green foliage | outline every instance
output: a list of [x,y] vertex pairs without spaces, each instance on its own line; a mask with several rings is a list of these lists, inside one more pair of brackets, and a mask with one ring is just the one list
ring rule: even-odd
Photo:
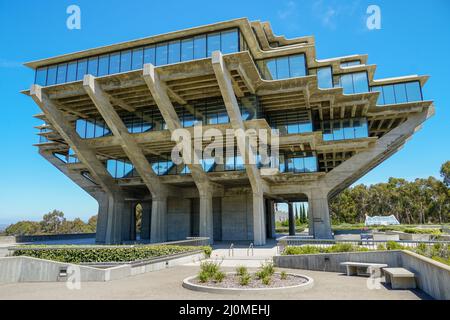
[[339,243],[334,245],[326,247],[320,247],[311,245],[294,247],[296,246],[286,247],[282,255],[298,255],[311,254],[330,253],[353,252],[360,252],[369,251],[369,249],[365,247],[353,245],[349,243]]
[[281,280],[287,280],[287,276],[288,278],[286,271],[282,271],[280,275]]
[[387,251],[388,250],[404,250],[405,248],[404,246],[394,241],[388,241],[386,244]]
[[210,279],[210,275],[206,272],[204,271],[200,271],[198,275],[198,278],[201,283],[206,283]]
[[321,253],[320,248],[315,246],[305,245],[307,246],[301,246],[295,247],[297,246],[292,246],[286,247],[283,253],[283,255],[295,255],[312,254],[316,254]]
[[244,266],[239,266],[237,267],[236,268],[236,274],[240,276],[242,276],[246,274],[248,274],[248,269]]
[[404,231],[403,232],[411,234],[423,234],[440,235],[441,233],[442,232],[438,229],[428,229],[410,228],[406,228],[402,230]]
[[19,222],[11,225],[6,228],[4,233],[8,236],[13,236],[30,235],[41,234],[41,226],[39,222],[27,221],[21,221]]
[[249,274],[245,274],[245,275],[239,277],[239,283],[241,286],[245,286],[249,285],[249,284],[251,280],[251,276]]
[[270,285],[271,281],[271,276],[269,275],[267,275],[261,279],[262,283],[267,286]]
[[263,263],[259,269],[255,274],[257,278],[261,280],[265,278],[270,277],[275,273],[275,269],[273,263],[271,262],[266,262],[268,263]]
[[450,161],[446,161],[442,166],[440,172],[441,176],[443,179],[446,186],[450,187]]
[[377,249],[379,251],[386,251],[387,249],[385,245],[383,244],[378,244]]
[[213,279],[214,281],[218,283],[220,283],[224,280],[226,276],[224,272],[218,271],[214,274]]
[[164,245],[166,246],[150,246],[122,247],[118,246],[101,248],[97,247],[89,248],[79,248],[72,246],[53,248],[50,246],[24,246],[14,251],[13,256],[27,256],[41,259],[50,260],[68,263],[84,263],[107,262],[126,262],[143,260],[158,257],[182,253],[196,251],[203,247],[179,246]]
[[208,246],[203,246],[202,249],[204,252],[206,258],[209,258],[211,255],[212,251],[212,247]]
[[220,267],[221,263],[217,261],[205,261],[200,264],[200,266],[201,272],[205,272],[209,277],[209,278],[213,278],[216,273],[220,271]]

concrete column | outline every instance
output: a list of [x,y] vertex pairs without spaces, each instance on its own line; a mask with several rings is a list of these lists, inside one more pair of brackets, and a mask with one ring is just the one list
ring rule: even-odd
[[106,244],[106,236],[108,217],[108,200],[105,192],[97,197],[98,205],[99,205],[97,218],[96,233],[96,243],[99,244]]
[[123,200],[117,199],[105,193],[98,197],[99,208],[97,226],[96,242],[100,244],[121,244],[123,240],[123,236],[122,232],[123,228],[123,219],[124,210],[126,210],[126,206]]
[[266,235],[265,220],[264,199],[263,194],[253,193],[253,226],[254,246],[266,245]]
[[142,209],[141,228],[140,235],[140,239],[145,241],[150,240],[151,220],[151,210],[152,206],[151,203],[147,202],[141,202]]
[[212,192],[204,191],[206,192],[200,192],[200,200],[199,229],[199,233],[200,237],[209,237],[211,245],[214,241],[213,215],[212,196]]
[[268,205],[269,203],[269,209],[268,207],[269,213],[269,215],[271,223],[270,228],[271,231],[270,238],[276,239],[276,220],[274,206],[274,202],[273,200],[269,200]]
[[289,235],[291,236],[295,236],[296,234],[296,223],[294,214],[293,205],[290,201],[288,204],[289,228]]
[[329,211],[328,197],[328,193],[322,190],[314,190],[311,192],[311,196],[309,200],[310,230],[310,234],[314,236],[315,239],[333,239],[330,220]]
[[156,198],[152,200],[151,219],[151,228],[150,237],[151,243],[159,243],[167,241],[167,198]]

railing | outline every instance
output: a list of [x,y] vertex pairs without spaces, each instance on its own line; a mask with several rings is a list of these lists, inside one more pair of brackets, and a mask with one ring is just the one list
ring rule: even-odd
[[254,256],[254,245],[252,242],[247,250],[247,255],[248,257],[251,250],[252,256]]
[[323,248],[329,247],[333,245],[340,244],[350,244],[356,246],[364,247],[370,250],[380,249],[380,247],[385,247],[389,243],[394,242],[404,247],[415,248],[420,245],[431,246],[437,244],[448,246],[450,245],[450,241],[431,241],[409,240],[373,240],[369,239],[353,240],[346,240],[324,239],[310,239],[303,237],[293,237],[288,236],[277,239],[277,249],[278,253],[282,253],[286,247],[293,246],[303,246],[308,245]]
[[234,245],[235,244],[231,243],[228,254],[231,258],[232,257],[234,256]]

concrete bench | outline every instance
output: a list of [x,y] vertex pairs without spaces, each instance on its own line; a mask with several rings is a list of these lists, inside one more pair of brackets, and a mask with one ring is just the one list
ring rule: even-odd
[[415,289],[416,285],[415,274],[406,269],[402,268],[382,268],[383,272],[385,276],[385,280],[387,284],[391,284],[392,289]]
[[381,277],[381,268],[386,268],[389,266],[386,264],[369,263],[355,262],[345,262],[341,263],[341,265],[346,267],[347,272],[347,276],[362,275],[369,275],[373,277]]

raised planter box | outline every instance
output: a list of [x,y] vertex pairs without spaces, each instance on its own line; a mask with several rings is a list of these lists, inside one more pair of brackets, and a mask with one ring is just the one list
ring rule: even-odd
[[361,235],[359,234],[338,234],[340,235],[335,235],[334,238],[337,241],[343,241],[341,240],[348,241],[361,241]]
[[397,235],[399,236],[399,240],[414,241],[430,241],[431,237],[431,235],[429,234],[416,234],[408,233],[397,231],[389,231],[385,233],[389,235]]
[[373,240],[378,241],[399,241],[400,239],[399,235],[397,234],[379,233],[373,233]]

